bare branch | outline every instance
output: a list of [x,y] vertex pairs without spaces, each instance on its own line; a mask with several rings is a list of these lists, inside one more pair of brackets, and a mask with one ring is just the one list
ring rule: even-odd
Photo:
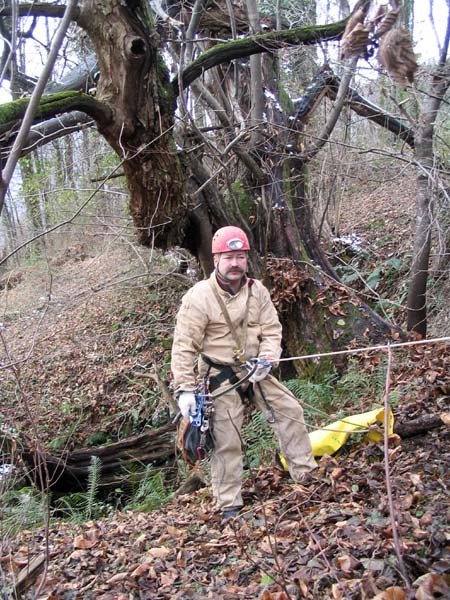
[[329,138],[338,120],[348,94],[351,79],[354,74],[358,58],[356,57],[351,60],[347,67],[343,77],[340,82],[335,99],[335,104],[323,129],[319,136],[318,141],[310,148],[305,150],[305,157],[309,160],[315,156],[325,144]]
[[[43,2],[32,2],[30,3],[19,3],[16,9],[19,17],[39,17],[37,16],[47,17],[62,18],[64,15],[66,7],[62,5],[51,4]],[[14,3],[13,1],[12,5],[0,8],[0,17],[8,17],[12,15]],[[75,7],[71,17],[76,20],[79,10],[79,9]]]
[[[404,124],[404,123],[388,113],[378,106],[366,99],[350,87],[347,93],[346,101],[352,110],[361,116],[365,117],[395,134],[405,141],[411,148],[414,148],[415,138],[415,134],[414,130]],[[340,79],[334,76],[329,82],[329,86],[326,93],[329,98],[334,100],[336,97]]]
[[[90,116],[82,112],[74,111],[45,121],[36,125],[31,129],[22,149],[20,154],[20,158],[28,154],[37,148],[59,138],[81,130],[94,124],[94,122]],[[2,140],[2,149],[0,155],[0,160],[5,161],[12,147],[5,146]]]
[[4,198],[10,182],[22,148],[26,140],[37,109],[46,84],[56,61],[58,53],[71,21],[74,8],[75,8],[78,0],[69,0],[64,16],[52,44],[47,62],[32,95],[18,134],[2,175],[2,179],[0,183],[0,215],[4,204]]

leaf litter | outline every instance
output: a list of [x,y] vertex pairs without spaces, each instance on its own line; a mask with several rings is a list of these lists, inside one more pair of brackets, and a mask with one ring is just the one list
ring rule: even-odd
[[[48,540],[48,566],[46,572],[23,597],[34,598],[36,589],[40,589],[39,598],[154,599],[213,598],[227,600],[246,598],[278,599],[283,598],[338,599],[381,598],[412,598],[425,599],[449,597],[450,564],[448,499],[449,433],[444,426],[423,436],[396,441],[389,450],[395,517],[403,559],[415,596],[410,595],[400,573],[394,548],[385,481],[382,445],[359,443],[336,457],[323,456],[308,485],[296,484],[275,467],[266,467],[256,472],[248,471],[244,491],[246,505],[237,520],[225,521],[215,508],[208,488],[176,497],[161,510],[149,513],[117,512],[111,518],[79,524],[61,522],[51,527]],[[23,531],[7,554],[1,557],[3,571],[11,582],[26,561],[46,552],[45,531]]]

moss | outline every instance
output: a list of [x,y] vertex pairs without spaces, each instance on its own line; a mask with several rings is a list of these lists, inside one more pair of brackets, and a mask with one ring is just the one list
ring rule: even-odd
[[29,102],[29,98],[23,98],[18,100],[0,105],[0,123],[4,124],[17,119],[21,118],[25,112]]
[[[105,103],[101,103],[90,95],[79,91],[67,91],[44,96],[41,100],[34,116],[34,121],[37,122],[59,114],[75,110],[81,110],[95,119],[101,119],[104,123],[111,119],[112,114],[111,110]],[[29,97],[0,105],[0,129],[4,131],[12,122],[22,119],[24,115],[30,100]]]
[[231,188],[241,212],[245,217],[249,217],[252,213],[253,207],[251,200],[246,191],[241,181],[235,181],[231,186]]
[[141,16],[143,22],[149,27],[154,27],[155,23],[154,18],[150,9],[149,3],[144,2],[142,5],[141,12],[140,16]]
[[284,111],[290,114],[294,114],[294,106],[292,101],[289,95],[284,87],[280,82],[278,86],[279,100],[281,105]]
[[167,67],[162,59],[158,57],[156,65],[157,84],[158,90],[158,94],[161,98],[166,99],[170,96],[173,96],[173,89],[170,81]]
[[291,202],[292,193],[293,193],[292,189],[291,172],[290,174],[291,165],[289,160],[285,160],[283,163],[282,168],[283,186],[283,190],[285,195],[289,202]]
[[[317,26],[313,25],[296,28],[290,30],[276,31],[240,39],[225,42],[216,45],[202,54],[183,71],[182,83],[183,87],[187,86],[206,70],[219,64],[235,59],[242,59],[256,53],[269,52],[291,45],[314,44],[321,40],[327,41],[340,38],[344,31],[347,19],[338,22]],[[175,78],[173,84],[176,90],[179,86],[178,78]]]
[[[84,94],[76,91],[58,92],[48,96],[43,96],[36,112],[36,119],[43,118],[49,115],[58,112],[58,106],[61,112],[67,110],[67,106],[74,100],[79,101]],[[31,98],[23,98],[11,102],[0,105],[0,123],[5,124],[15,120],[23,118]]]

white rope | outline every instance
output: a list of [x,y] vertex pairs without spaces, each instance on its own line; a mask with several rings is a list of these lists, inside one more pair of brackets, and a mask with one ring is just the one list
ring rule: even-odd
[[305,355],[295,357],[283,358],[278,359],[276,362],[284,362],[288,361],[312,359],[347,354],[351,354],[362,353],[377,350],[394,350],[398,348],[412,346],[429,344],[443,342],[450,342],[450,337],[444,337],[440,338],[434,338],[426,340],[422,340],[398,343],[373,346],[330,352]]

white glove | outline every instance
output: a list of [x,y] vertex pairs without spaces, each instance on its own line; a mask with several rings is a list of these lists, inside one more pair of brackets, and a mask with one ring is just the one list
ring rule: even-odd
[[264,379],[269,373],[272,367],[271,358],[266,358],[264,359],[259,359],[263,361],[262,364],[259,364],[252,376],[249,378],[249,382],[253,383],[257,383]]
[[178,399],[178,405],[181,413],[183,417],[187,419],[195,414],[197,407],[195,395],[193,392],[180,392]]

